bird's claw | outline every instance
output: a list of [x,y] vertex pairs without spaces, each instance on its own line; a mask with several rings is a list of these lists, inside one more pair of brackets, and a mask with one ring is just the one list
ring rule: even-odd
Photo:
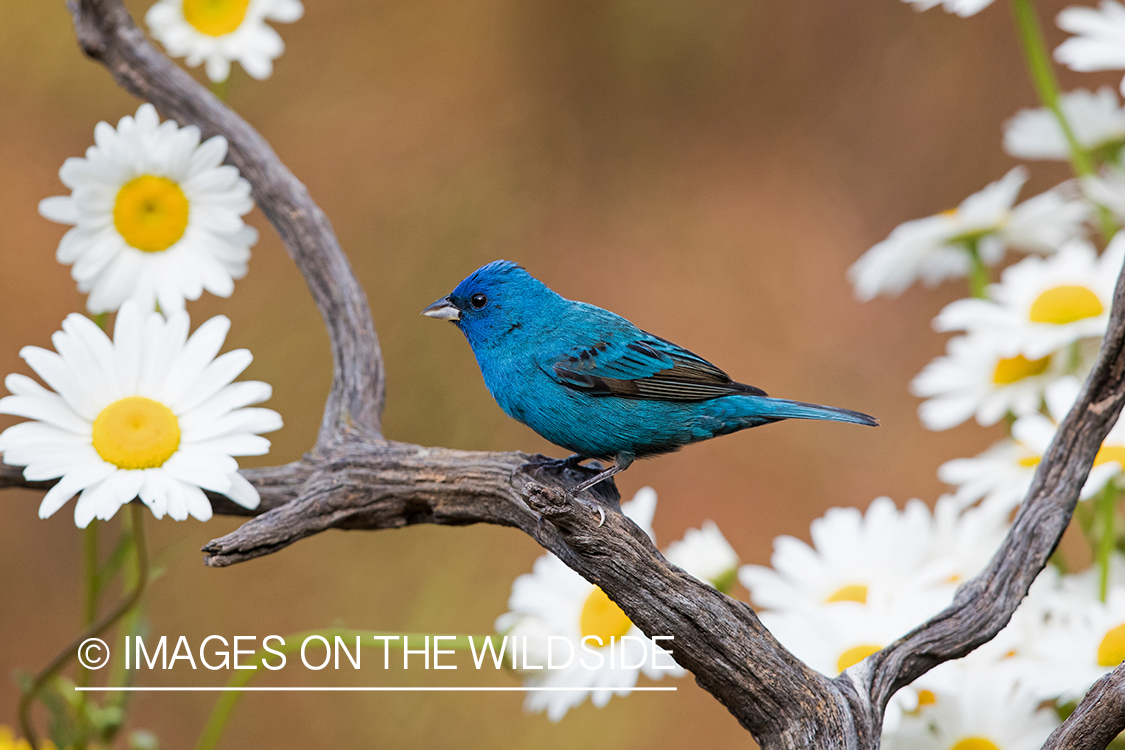
[[597,511],[599,515],[599,522],[596,528],[600,528],[604,525],[606,518],[605,508],[600,503],[583,499],[579,497],[573,490],[566,490],[567,495],[574,501],[580,504],[591,508]]
[[578,467],[585,458],[575,453],[563,459],[552,458],[540,454],[521,465],[521,469],[530,467],[533,468],[544,468],[573,469]]
[[509,478],[510,482],[517,473],[537,471],[545,469],[552,469],[557,471],[574,470],[579,468],[584,458],[576,453],[563,459],[552,458],[547,456],[539,455],[513,469]]

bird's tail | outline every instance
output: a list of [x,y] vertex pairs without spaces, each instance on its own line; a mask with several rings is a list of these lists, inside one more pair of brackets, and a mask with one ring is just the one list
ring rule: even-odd
[[802,419],[834,421],[871,426],[879,426],[878,420],[864,413],[841,408],[776,398],[760,398],[760,414],[773,420],[788,419]]

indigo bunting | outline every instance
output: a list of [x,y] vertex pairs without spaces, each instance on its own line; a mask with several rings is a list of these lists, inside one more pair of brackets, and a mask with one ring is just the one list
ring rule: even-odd
[[612,460],[614,464],[574,488],[574,494],[627,469],[635,459],[676,451],[684,445],[789,418],[837,421],[873,426],[879,422],[857,411],[768,397],[762,389],[736,382],[707,360],[664,339],[644,331],[622,317],[599,307],[563,298],[512,261],[496,260],[474,271],[448,295],[422,310],[424,316],[451,321],[464,333],[475,355],[487,388],[504,412],[550,441],[573,452],[569,462],[593,458]]

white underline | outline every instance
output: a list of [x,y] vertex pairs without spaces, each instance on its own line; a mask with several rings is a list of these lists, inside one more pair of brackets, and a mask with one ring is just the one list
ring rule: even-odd
[[677,687],[545,687],[391,687],[369,686],[333,686],[279,687],[257,686],[234,687],[224,686],[134,687],[74,687],[75,691],[84,692],[329,692],[508,692],[598,690],[628,690],[636,692],[645,691],[676,691]]

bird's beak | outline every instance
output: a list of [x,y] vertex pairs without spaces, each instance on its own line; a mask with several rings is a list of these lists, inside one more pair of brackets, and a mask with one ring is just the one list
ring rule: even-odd
[[445,297],[436,301],[422,311],[421,314],[428,317],[444,320],[455,321],[460,320],[460,311],[452,302],[449,297]]

